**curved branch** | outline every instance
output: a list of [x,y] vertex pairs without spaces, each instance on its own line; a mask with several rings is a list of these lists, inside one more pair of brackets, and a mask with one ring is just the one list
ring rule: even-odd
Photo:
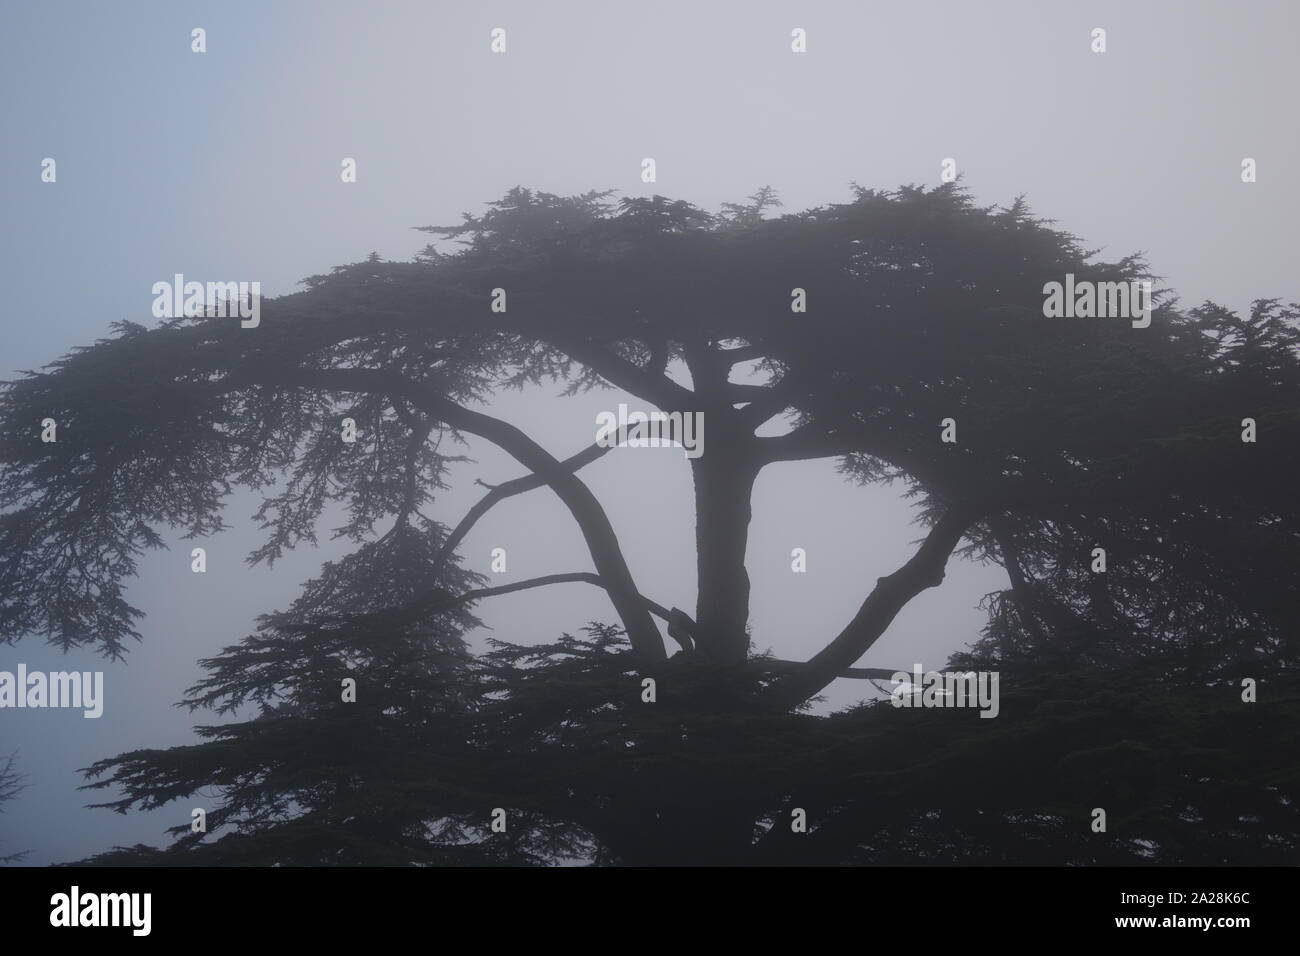
[[948,558],[976,516],[972,510],[960,507],[951,509],[936,523],[914,556],[894,573],[880,579],[855,616],[836,638],[809,661],[804,669],[779,682],[772,689],[778,705],[787,709],[798,705],[822,690],[866,652],[885,631],[902,608],[919,593],[942,582]]
[[[433,576],[437,578],[442,570],[451,559],[455,549],[483,516],[497,504],[508,498],[545,486],[546,482],[539,475],[530,473],[497,485],[490,485],[480,479],[476,482],[490,490],[465,515],[444,541],[434,562]],[[410,620],[421,617],[442,606],[445,596],[442,588],[432,587],[411,599],[400,607],[389,611],[389,620]],[[604,446],[594,443],[561,462],[570,471],[575,472],[610,451],[625,439],[629,426],[624,426],[616,433],[618,440]],[[658,615],[671,622],[667,632],[684,647],[691,649],[688,644],[695,622],[689,621],[685,634],[680,633],[683,628],[666,613]],[[659,613],[657,604],[647,604],[652,613]]]
[[295,369],[265,372],[266,384],[296,385],[327,390],[384,393],[392,397],[403,397],[427,414],[455,429],[479,436],[501,448],[549,485],[570,511],[584,536],[594,563],[634,649],[647,665],[666,659],[664,640],[642,601],[614,531],[599,501],[583,482],[524,432],[504,421],[459,405],[427,385],[385,371],[355,368]]
[[[449,561],[454,550],[479,520],[495,505],[508,498],[545,486],[547,482],[535,472],[489,487],[490,491],[471,507],[442,545],[436,561],[436,568],[440,569]],[[561,463],[571,474],[604,455],[614,447],[613,443],[606,448],[594,443]]]

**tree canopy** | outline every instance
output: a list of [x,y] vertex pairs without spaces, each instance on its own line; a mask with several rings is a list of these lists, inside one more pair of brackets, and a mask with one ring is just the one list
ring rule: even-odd
[[[150,808],[215,785],[224,796],[204,835],[180,826],[173,850],[118,849],[103,862],[425,863],[518,862],[1296,861],[1296,718],[1300,306],[1261,297],[1244,316],[1212,302],[1187,310],[1161,289],[1146,328],[1115,318],[1046,318],[1044,283],[1155,281],[1141,255],[1108,262],[1019,201],[985,208],[955,183],[935,189],[853,190],[850,201],[778,216],[770,189],[714,214],[669,198],[563,197],[519,188],[454,227],[428,227],[435,241],[409,263],[370,258],[306,280],[304,291],[265,302],[256,329],[213,315],[114,325],[113,335],[5,386],[0,394],[0,640],[33,636],[118,657],[140,633],[123,588],[164,527],[201,537],[223,529],[221,505],[237,486],[261,491],[265,542],[250,559],[269,562],[315,535],[327,506],[341,506],[353,553],[327,565],[296,600],[211,661],[186,703],[242,717],[201,731],[197,745],[124,754],[89,767],[94,787],[118,788],[113,809]],[[754,480],[769,464],[832,460],[849,482],[902,484],[925,534],[892,574],[864,583],[859,612],[821,636],[809,661],[775,661],[750,648],[746,548]],[[694,614],[660,604],[635,581],[605,510],[580,473],[609,448],[548,449],[487,407],[495,390],[558,382],[567,394],[614,386],[667,413],[703,414],[708,442],[692,469],[698,591]],[[872,704],[815,717],[809,705],[836,677],[886,678],[855,666],[907,604],[941,582],[952,554],[1004,566],[1009,586],[988,596],[985,634],[951,666],[1001,672],[1000,717]],[[592,565],[498,588],[460,566],[457,549],[473,524],[502,499],[553,492],[580,528]],[[605,590],[613,617],[537,648],[496,641],[485,656],[467,650],[473,605],[498,593],[579,580]],[[436,508],[450,467],[470,439],[501,447],[521,468],[459,520]],[[1112,807],[1107,833],[1088,829],[1093,807]],[[344,704],[337,688],[349,676],[366,691]],[[1267,687],[1256,703],[1242,703],[1242,679]],[[489,831],[488,812],[509,809],[505,833]],[[357,441],[340,439],[341,419],[356,421]],[[790,830],[795,809],[808,814],[807,833]],[[642,701],[643,678],[656,680],[657,701]],[[58,441],[41,441],[44,420],[58,423]]]

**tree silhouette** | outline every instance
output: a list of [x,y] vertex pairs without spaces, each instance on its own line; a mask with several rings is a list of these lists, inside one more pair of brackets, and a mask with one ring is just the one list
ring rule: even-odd
[[[712,215],[680,200],[552,195],[518,188],[459,226],[428,228],[439,239],[409,263],[370,259],[306,280],[306,290],[265,303],[257,329],[209,316],[116,326],[114,335],[4,387],[0,487],[0,634],[123,653],[139,616],[121,590],[164,524],[197,536],[221,530],[220,505],[235,485],[261,490],[267,539],[251,559],[270,562],[314,534],[326,506],[342,505],[354,553],[326,566],[288,610],[263,617],[257,632],[210,661],[186,704],[251,718],[201,729],[199,745],[125,754],[88,768],[94,787],[121,789],[110,808],[155,807],[210,786],[224,795],[204,835],[179,826],[172,850],[116,849],[97,861],[193,863],[619,863],[1296,861],[1297,467],[1297,307],[1259,299],[1245,318],[1212,303],[1184,312],[1162,291],[1146,329],[1116,318],[1045,318],[1044,283],[1150,281],[1141,256],[1107,263],[1025,206],[980,207],[954,185],[881,192],[855,187],[852,201],[768,219],[770,189]],[[751,650],[746,546],[754,481],[772,463],[829,458],[856,483],[902,482],[926,533],[807,662],[777,661]],[[614,385],[662,412],[704,415],[706,450],[692,460],[698,591],[694,616],[641,592],[601,503],[579,476],[607,447],[554,452],[479,407],[496,389],[560,381],[568,394]],[[953,553],[1005,567],[1010,587],[988,597],[985,635],[952,666],[999,670],[1004,700],[996,721],[959,709],[900,709],[877,703],[819,718],[808,706],[837,677],[888,678],[854,666],[913,598],[940,584]],[[502,500],[547,487],[581,530],[593,566],[495,588],[460,567],[456,549],[477,519]],[[537,648],[496,641],[484,656],[467,651],[472,604],[502,592],[578,582],[604,589],[616,619]],[[451,527],[427,514],[455,456],[443,449],[472,436],[504,449],[522,469]],[[52,418],[61,429],[57,442],[41,442],[37,424]],[[364,688],[353,704],[339,701],[344,677]],[[1104,834],[1087,825],[1097,806],[1110,817]],[[1245,679],[1265,689],[1254,704],[1241,699]],[[504,833],[489,829],[492,809],[507,810]],[[356,421],[356,443],[339,438],[343,418]],[[1106,548],[1106,571],[1094,571],[1094,547]]]
[[[15,797],[24,787],[23,777],[16,769],[16,754],[9,754],[0,761],[0,812],[3,812],[4,805]],[[7,854],[0,852],[0,865],[21,861],[27,854],[27,850]]]

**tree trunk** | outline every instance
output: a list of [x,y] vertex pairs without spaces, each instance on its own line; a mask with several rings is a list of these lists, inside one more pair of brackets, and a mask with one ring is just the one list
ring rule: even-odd
[[696,614],[698,629],[697,642],[701,650],[718,664],[731,665],[743,663],[747,657],[749,638],[746,629],[749,612],[750,583],[745,564],[748,530],[752,515],[751,498],[758,469],[740,447],[719,447],[715,438],[707,452],[692,462],[695,491],[698,596]]

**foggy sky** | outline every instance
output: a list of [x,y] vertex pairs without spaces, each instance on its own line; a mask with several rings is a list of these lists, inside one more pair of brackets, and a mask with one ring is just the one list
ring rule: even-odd
[[[1187,307],[1210,297],[1237,310],[1266,295],[1300,300],[1294,245],[1300,151],[1295,123],[1297,6],[1288,2],[1168,3],[917,2],[357,3],[352,2],[6,4],[0,35],[5,147],[0,158],[6,303],[0,377],[38,366],[104,334],[113,319],[150,323],[151,284],[172,277],[261,281],[265,297],[292,292],[302,278],[369,254],[406,260],[429,240],[411,226],[453,223],[517,184],[566,195],[598,187],[683,198],[710,210],[771,184],[790,210],[850,199],[850,181],[877,188],[938,181],[940,160],[951,155],[979,203],[1009,203],[1018,195],[1111,261],[1140,250]],[[201,796],[150,815],[83,810],[77,768],[128,749],[182,744],[196,718],[171,706],[202,673],[196,662],[247,635],[257,614],[285,607],[338,545],[300,550],[269,571],[242,562],[261,537],[249,519],[256,501],[241,494],[225,512],[233,530],[207,542],[208,574],[191,574],[188,542],[146,556],[126,598],[144,610],[143,642],[119,665],[84,651],[61,657],[34,639],[0,650],[0,669],[105,669],[105,716],[85,721],[79,711],[0,711],[0,754],[16,749],[31,786],[0,815],[0,845],[32,849],[28,864],[67,861],[120,843],[164,843],[163,827],[185,823]],[[758,481],[748,553],[755,649],[804,660],[838,632],[876,581],[905,560],[919,531],[897,489],[851,487],[824,462],[772,465]],[[607,507],[643,593],[668,606],[695,607],[689,467],[679,450],[622,450],[581,472]],[[914,600],[861,663],[878,667],[939,666],[983,625],[979,596],[1004,585],[1001,571],[952,560],[946,583]],[[509,580],[591,567],[568,512],[544,489],[494,508],[461,547],[468,566],[486,572],[492,548],[507,548]],[[490,599],[477,610],[499,637],[526,643],[616,618],[603,592],[579,584]],[[612,390],[565,401],[550,388],[505,396],[491,407],[562,458],[592,442],[596,412],[639,401]],[[504,454],[478,442],[432,513],[452,525],[478,496],[474,477],[495,483],[522,473]],[[859,681],[837,681],[828,703],[843,706],[870,691]],[[1257,184],[1240,182],[1240,161],[1250,155],[1260,164]],[[790,573],[790,548],[808,550],[808,574]],[[489,30],[507,29],[508,53],[489,53]],[[1108,29],[1108,53],[1089,52],[1092,28]],[[808,30],[808,53],[790,53],[791,28]],[[190,29],[206,28],[208,53],[190,53]],[[358,183],[340,183],[342,158],[358,160]],[[58,183],[40,183],[42,158],[57,159]],[[641,158],[656,159],[658,183],[640,183]]]

